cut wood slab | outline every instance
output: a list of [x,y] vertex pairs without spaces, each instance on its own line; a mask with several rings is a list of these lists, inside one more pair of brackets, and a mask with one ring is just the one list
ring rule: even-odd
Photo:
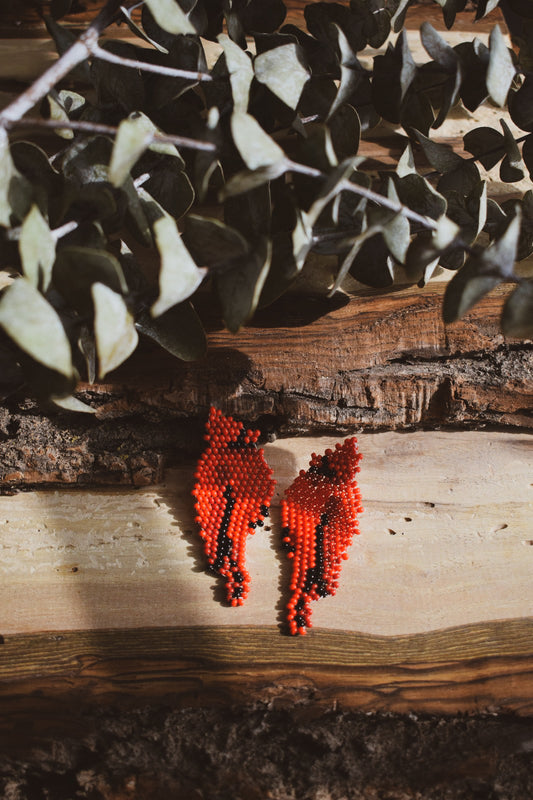
[[274,698],[284,701],[313,691],[317,702],[371,710],[450,712],[494,709],[533,713],[532,461],[533,437],[525,433],[431,432],[407,434],[392,433],[360,435],[364,457],[360,479],[365,507],[360,531],[342,572],[338,594],[313,604],[313,628],[306,637],[286,637],[283,620],[289,574],[279,547],[279,498],[313,451],[322,452],[334,439],[284,439],[266,446],[265,453],[278,481],[270,523],[248,540],[247,565],[252,576],[251,594],[242,608],[229,608],[220,602],[216,579],[206,574],[190,496],[193,465],[169,473],[164,485],[132,491],[41,491],[0,498],[0,602],[1,614],[0,681],[3,707],[25,717],[51,714],[55,703],[66,708],[75,702],[118,701],[171,696],[183,704]]

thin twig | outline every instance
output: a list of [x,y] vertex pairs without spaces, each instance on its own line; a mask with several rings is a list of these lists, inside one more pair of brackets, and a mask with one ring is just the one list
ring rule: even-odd
[[20,95],[0,113],[0,127],[5,127],[9,123],[18,120],[31,109],[54,88],[57,83],[75,67],[90,56],[98,41],[99,32],[91,27],[80,36],[81,37]]
[[[421,215],[399,202],[395,201],[368,188],[345,179],[339,182],[338,187],[340,191],[344,190],[354,193],[404,216],[411,220],[420,224],[426,228],[432,230],[436,230],[438,226],[435,220]],[[311,177],[320,178],[325,178],[328,176],[317,168],[291,161],[290,160],[289,167],[292,171]]]
[[97,45],[92,50],[93,56],[107,62],[126,67],[172,77],[174,77],[197,81],[212,81],[213,79],[210,74],[197,71],[192,71],[158,65],[119,56],[104,49]]
[[[67,129],[76,131],[114,136],[118,133],[118,127],[87,121],[59,120],[25,117],[23,119],[6,122],[6,128],[33,127],[38,127],[55,130]],[[150,138],[149,144],[153,142],[171,144],[179,147],[212,152],[216,150],[216,145],[210,142],[192,139],[184,136],[156,132]]]

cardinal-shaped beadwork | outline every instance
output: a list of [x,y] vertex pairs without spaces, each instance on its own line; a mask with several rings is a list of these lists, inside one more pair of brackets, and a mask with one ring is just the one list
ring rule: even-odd
[[361,497],[356,481],[361,456],[355,438],[349,438],[342,444],[338,443],[334,451],[329,449],[321,456],[313,453],[308,471],[303,470],[286,491],[282,504],[282,545],[292,562],[291,596],[287,605],[289,630],[291,634],[305,634],[307,628],[311,628],[311,601],[329,595],[334,595],[337,590],[342,561],[348,558],[347,552],[354,534],[359,534],[357,514],[362,512]]
[[196,521],[200,527],[200,535],[204,542],[204,550],[210,570],[224,577],[227,601],[233,606],[242,605],[248,593],[251,577],[245,567],[246,538],[262,525],[268,513],[276,482],[272,478],[272,470],[265,462],[263,449],[257,448],[256,443],[260,434],[258,430],[245,430],[243,423],[223,415],[221,411],[211,408],[204,439],[209,443],[199,461],[195,475],[196,483],[192,493],[196,500]]

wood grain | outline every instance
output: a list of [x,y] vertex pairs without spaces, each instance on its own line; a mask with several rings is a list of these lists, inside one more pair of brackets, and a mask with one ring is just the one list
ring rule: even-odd
[[312,701],[312,707],[410,713],[511,712],[524,715],[533,714],[533,620],[513,620],[439,631],[434,633],[389,639],[339,631],[325,631],[295,640],[279,636],[277,629],[219,627],[117,631],[95,631],[5,637],[0,664],[0,695],[3,711],[0,721],[0,746],[4,753],[61,736],[82,736],[87,733],[85,715],[96,706],[120,708],[142,703],[161,703],[171,707],[210,706],[256,702],[278,708],[293,707]]
[[533,344],[505,342],[499,331],[499,314],[508,291],[505,287],[484,298],[461,322],[445,328],[441,318],[443,284],[432,284],[421,290],[404,289],[384,296],[369,294],[351,298],[345,306],[314,296],[285,299],[261,313],[253,323],[235,335],[221,329],[209,310],[204,317],[210,330],[208,356],[197,363],[182,363],[159,349],[141,348],[124,366],[99,384],[82,387],[81,398],[97,408],[96,421],[79,415],[43,416],[37,405],[13,398],[0,411],[0,485],[13,486],[43,483],[141,485],[161,481],[163,464],[178,465],[183,456],[197,456],[203,426],[210,404],[260,426],[265,434],[329,433],[339,435],[357,430],[406,430],[421,426],[509,426],[530,429],[533,417]]
[[[361,536],[355,540],[336,595],[313,604],[313,630],[339,629],[379,636],[401,636],[428,633],[440,629],[530,616],[533,608],[531,515],[533,511],[531,459],[533,436],[521,433],[421,432],[410,434],[365,434],[358,437],[364,457],[360,481],[365,510],[361,518]],[[250,595],[242,608],[234,609],[220,602],[219,581],[206,573],[190,495],[194,463],[168,474],[165,484],[139,490],[62,490],[31,492],[0,498],[0,631],[2,635],[46,631],[211,626],[283,626],[288,580],[287,561],[279,549],[279,503],[285,489],[308,461],[311,452],[324,452],[336,439],[302,438],[279,440],[264,449],[277,481],[271,519],[247,544],[247,564],[253,580]]]

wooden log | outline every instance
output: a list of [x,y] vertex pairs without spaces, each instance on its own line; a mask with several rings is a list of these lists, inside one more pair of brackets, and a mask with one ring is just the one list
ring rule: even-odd
[[210,327],[208,356],[201,362],[185,364],[158,349],[142,350],[101,384],[82,387],[81,398],[97,407],[96,419],[70,414],[43,415],[37,405],[12,397],[0,411],[0,483],[6,487],[44,483],[91,484],[96,483],[141,485],[161,480],[163,465],[178,465],[185,455],[198,456],[203,424],[211,404],[261,427],[265,436],[307,433],[347,433],[359,430],[408,430],[418,426],[482,427],[488,425],[528,428],[532,426],[533,350],[531,344],[506,343],[499,332],[499,313],[508,289],[503,288],[486,297],[459,323],[445,328],[441,319],[443,284],[431,284],[423,290],[403,289],[382,297],[371,293],[353,298],[343,306],[314,297],[285,298],[260,314],[254,323],[234,336],[206,313],[206,323]]
[[533,713],[533,596],[531,584],[531,435],[523,433],[422,432],[360,435],[364,459],[360,482],[365,504],[361,531],[343,568],[338,595],[313,603],[313,628],[305,638],[283,636],[288,563],[278,550],[280,496],[313,451],[321,452],[335,440],[299,438],[267,444],[265,453],[278,481],[270,525],[249,540],[247,562],[252,578],[251,594],[242,608],[235,609],[218,602],[217,580],[204,573],[200,539],[195,532],[190,494],[193,464],[168,474],[165,484],[136,491],[72,490],[26,493],[0,498],[0,590],[1,626],[0,693],[3,710],[0,737],[15,742],[13,726],[27,736],[66,735],[78,726],[83,731],[83,713],[89,706],[160,701],[182,706],[258,701],[292,704],[305,696],[321,707],[422,713],[495,712]]

